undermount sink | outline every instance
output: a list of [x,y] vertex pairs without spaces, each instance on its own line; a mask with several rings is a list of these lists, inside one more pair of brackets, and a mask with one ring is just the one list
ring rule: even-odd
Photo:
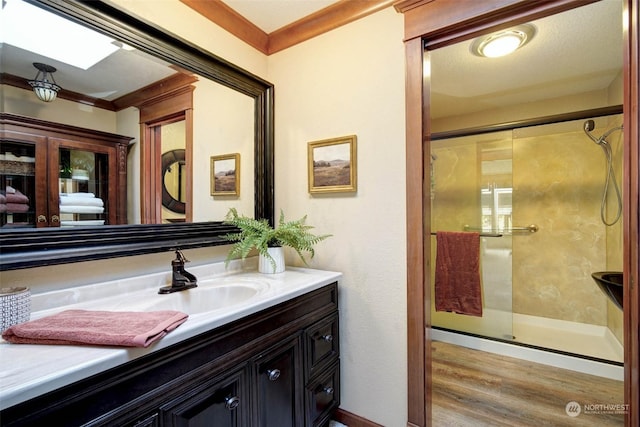
[[170,294],[160,295],[154,296],[153,300],[143,306],[145,311],[158,310],[176,310],[192,315],[234,306],[248,301],[265,291],[269,286],[267,282],[248,280],[236,280],[230,281],[216,280],[198,282],[198,287],[191,289]]
[[604,272],[598,272],[592,273],[592,277],[600,288],[616,306],[623,310],[623,272],[606,271]]

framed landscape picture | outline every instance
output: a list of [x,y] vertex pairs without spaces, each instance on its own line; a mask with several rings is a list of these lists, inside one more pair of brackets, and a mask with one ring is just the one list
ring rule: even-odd
[[356,180],[357,174],[357,139],[355,135],[312,142],[308,143],[308,170],[309,192],[314,193],[341,192],[354,192],[358,189]]
[[211,157],[211,183],[210,187],[212,196],[239,196],[240,192],[240,153],[221,155]]

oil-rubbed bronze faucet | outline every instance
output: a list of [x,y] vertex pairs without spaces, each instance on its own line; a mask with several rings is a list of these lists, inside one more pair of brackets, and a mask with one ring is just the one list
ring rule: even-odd
[[179,248],[175,250],[176,258],[172,262],[172,281],[171,286],[166,286],[159,289],[159,294],[166,294],[185,290],[197,287],[197,280],[195,276],[184,269],[184,264],[188,261]]

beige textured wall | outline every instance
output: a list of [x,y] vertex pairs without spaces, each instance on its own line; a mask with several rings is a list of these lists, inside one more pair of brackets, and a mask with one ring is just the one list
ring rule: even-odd
[[[305,214],[319,233],[330,233],[334,236],[318,245],[311,266],[344,272],[340,286],[341,370],[341,408],[385,426],[406,426],[407,389],[406,318],[406,255],[404,71],[403,16],[390,7],[379,12],[270,56],[268,77],[276,86],[276,138],[275,153],[276,212],[282,208],[288,218],[298,218]],[[316,195],[308,193],[307,142],[357,134],[357,192]]]

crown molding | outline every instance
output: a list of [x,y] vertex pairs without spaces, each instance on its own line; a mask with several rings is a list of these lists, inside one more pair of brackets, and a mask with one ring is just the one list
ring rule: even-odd
[[180,1],[206,18],[229,32],[242,40],[251,46],[266,54],[268,50],[269,39],[269,35],[224,3],[219,0],[180,0]]
[[388,7],[393,6],[396,0],[342,0],[273,32],[268,34],[219,0],[179,0],[183,3],[208,19],[266,55],[270,55],[357,20]]
[[268,54],[273,54],[352,22],[384,9],[393,5],[395,0],[340,0],[340,1],[290,24],[269,34],[269,47]]
[[399,13],[404,13],[409,10],[422,6],[435,0],[396,0],[394,3],[394,7]]
[[117,111],[133,106],[139,107],[148,102],[169,96],[174,96],[178,91],[195,83],[199,80],[195,75],[189,74],[177,73],[166,78],[153,83],[147,86],[130,93],[122,96],[112,101]]

